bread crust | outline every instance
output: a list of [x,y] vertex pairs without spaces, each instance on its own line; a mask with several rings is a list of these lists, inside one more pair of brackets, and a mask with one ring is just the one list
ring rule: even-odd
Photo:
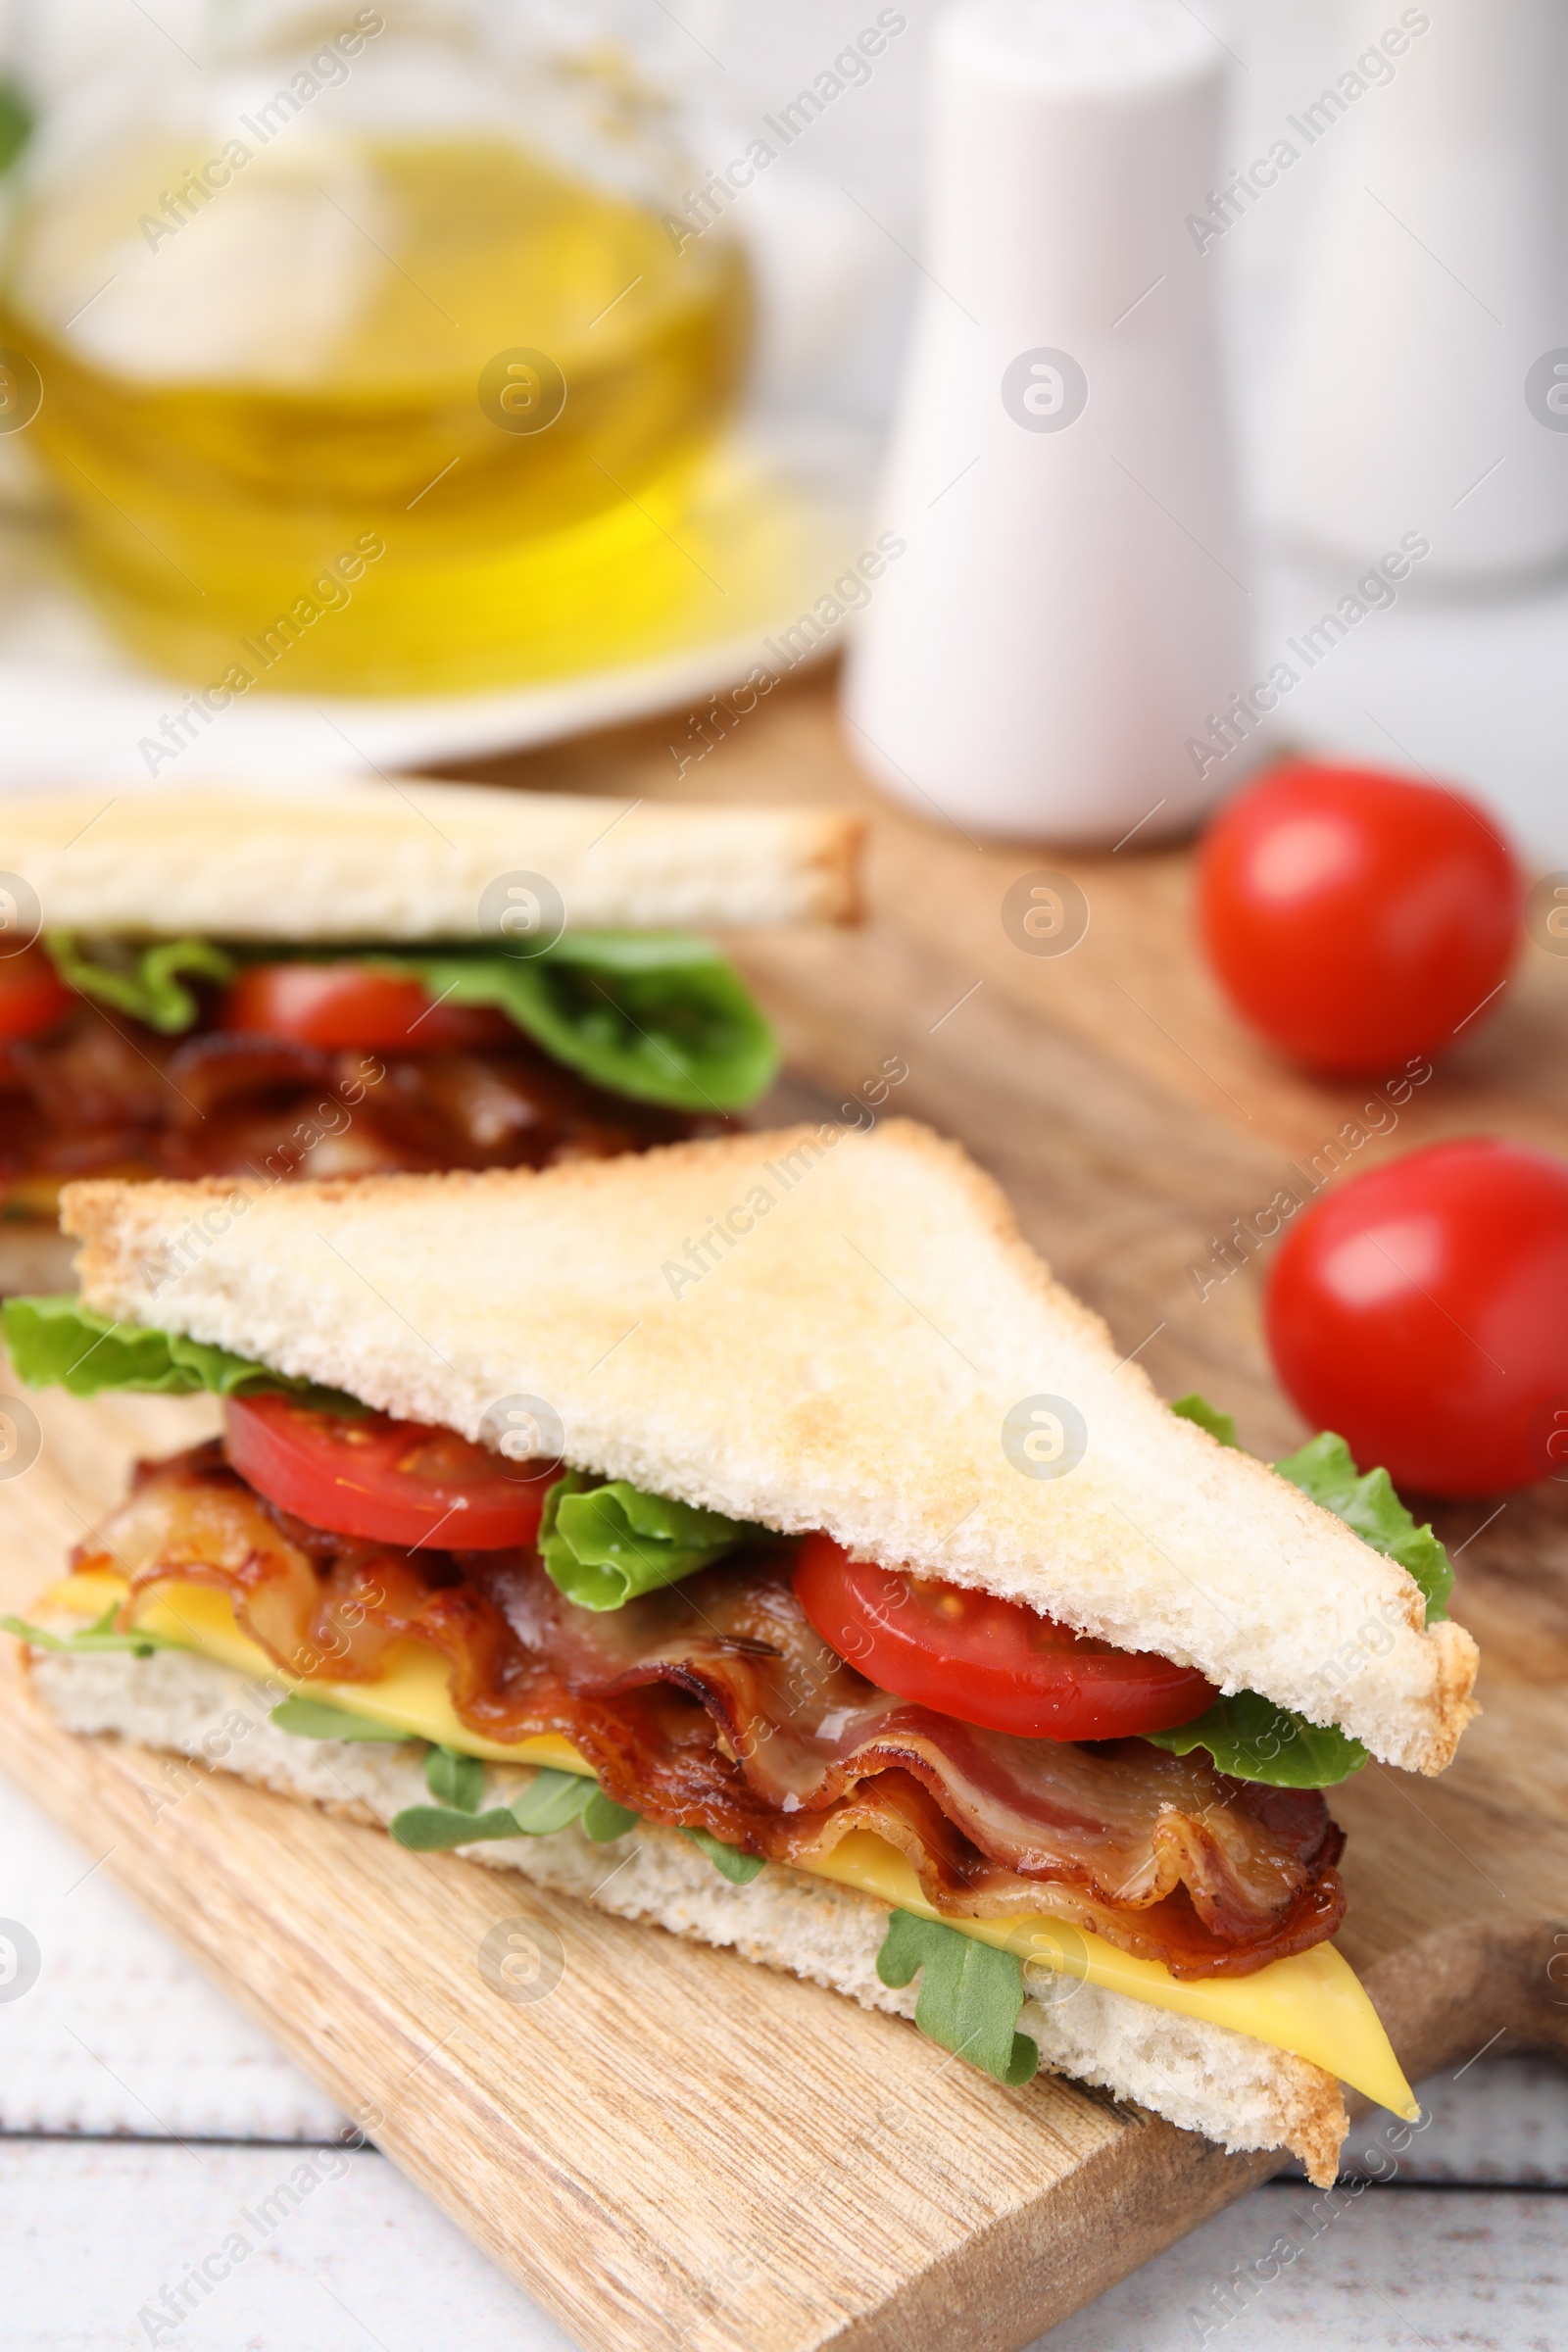
[[0,868],[21,875],[37,896],[44,929],[257,940],[387,943],[480,938],[489,927],[479,908],[486,886],[509,874],[543,875],[560,895],[568,927],[721,927],[859,920],[862,818],[830,808],[751,808],[638,803],[410,779],[406,786],[326,778],[267,787],[159,788],[123,797],[78,793],[0,804]]
[[[1231,2149],[1289,2148],[1320,2187],[1332,2183],[1348,2125],[1340,2085],[1310,2062],[1233,2031],[1183,2017],[1028,1964],[1020,2027],[1038,2041],[1044,2067],[1140,2104]],[[855,1889],[775,1865],[748,1887],[732,1886],[679,1834],[644,1824],[611,1848],[590,1843],[576,1828],[546,1838],[497,1841],[461,1849],[470,1861],[517,1872],[553,1889],[818,1983],[866,2006],[912,2018],[917,1989],[885,1987],[874,1960],[886,1931],[887,1905]],[[68,1730],[86,1735],[112,1734],[174,1752],[375,1826],[384,1826],[403,1805],[428,1802],[417,1753],[356,1742],[308,1741],[274,1729],[245,1679],[203,1659],[168,1650],[146,1660],[114,1654],[34,1654],[29,1667],[37,1692]],[[506,1791],[497,1781],[482,1801],[503,1801]]]
[[[824,1528],[855,1554],[1015,1597],[1085,1632],[1199,1666],[1222,1690],[1253,1690],[1318,1723],[1342,1725],[1386,1762],[1430,1773],[1446,1765],[1474,1707],[1475,1643],[1454,1624],[1428,1626],[1414,1580],[1263,1464],[1168,1412],[1138,1363],[1121,1361],[1104,1324],[1059,1286],[1023,1240],[1002,1192],[957,1147],[906,1120],[865,1132],[824,1125],[671,1147],[639,1157],[560,1168],[259,1187],[98,1182],[67,1188],[62,1221],[84,1244],[78,1266],[87,1303],[119,1317],[165,1325],[354,1393],[386,1410],[484,1437],[503,1398],[541,1399],[559,1419],[568,1462],[790,1533]],[[1062,1475],[1031,1469],[1006,1417],[1045,1397],[1082,1425],[1083,1453]]]

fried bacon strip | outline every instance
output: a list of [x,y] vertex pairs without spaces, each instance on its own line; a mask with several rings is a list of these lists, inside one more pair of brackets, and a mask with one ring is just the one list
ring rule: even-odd
[[123,1017],[84,1005],[45,1038],[0,1046],[0,1198],[44,1214],[50,1184],[92,1175],[194,1177],[243,1173],[281,1177],[552,1164],[567,1157],[600,1157],[730,1128],[726,1118],[700,1118],[609,1094],[556,1063],[524,1038],[497,1048],[376,1055],[325,1052],[282,1040],[201,1030],[175,1041]]
[[298,1676],[375,1681],[394,1642],[416,1640],[448,1658],[455,1709],[471,1730],[499,1742],[553,1731],[573,1740],[614,1800],[666,1825],[704,1828],[728,1842],[786,1864],[827,1854],[851,1829],[870,1829],[908,1857],[932,1905],[948,1916],[1051,1913],[1190,1978],[1247,1974],[1333,1935],[1345,1908],[1336,1865],[1344,1842],[1320,1793],[1247,1784],[1220,1774],[1200,1751],[1180,1759],[1141,1740],[1073,1744],[978,1730],[877,1690],[819,1641],[793,1598],[788,1544],[764,1544],[606,1616],[575,1608],[557,1592],[532,1553],[417,1553],[326,1535],[266,1503],[227,1467],[218,1443],[142,1470],[131,1497],[76,1555],[76,1566],[128,1573],[133,1593],[191,1581],[227,1589],[240,1621],[279,1664]]

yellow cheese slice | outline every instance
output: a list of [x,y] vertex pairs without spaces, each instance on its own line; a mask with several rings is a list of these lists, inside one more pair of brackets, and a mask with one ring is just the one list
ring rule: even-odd
[[[588,1773],[591,1769],[568,1740],[557,1734],[543,1734],[510,1745],[487,1740],[464,1725],[451,1704],[448,1662],[425,1644],[406,1640],[389,1645],[384,1671],[373,1684],[317,1676],[307,1680],[288,1675],[236,1622],[229,1594],[219,1587],[182,1583],[143,1593],[134,1612],[133,1627],[190,1649],[247,1677],[278,1688],[279,1697],[295,1692],[390,1726],[400,1732],[492,1761],[523,1763]],[[97,1618],[124,1601],[127,1587],[118,1576],[99,1574],[74,1576],[52,1587],[41,1596],[40,1609]]]
[[1026,1960],[1147,2003],[1241,2033],[1305,2058],[1406,2119],[1416,2121],[1420,2112],[1369,1996],[1342,1954],[1327,1942],[1238,1979],[1177,1980],[1163,1964],[1125,1953],[1094,1933],[1049,1917],[956,1919],[942,1914],[924,1898],[915,1871],[906,1856],[870,1832],[854,1831],[813,1870],[877,1896],[898,1908],[956,1929]]
[[[1126,1954],[1102,1937],[1048,1916],[957,1920],[941,1914],[926,1900],[908,1859],[870,1832],[855,1831],[808,1870],[1044,1966],[1143,2002],[1235,2031],[1306,2059],[1405,2119],[1416,2121],[1420,2112],[1367,1992],[1341,1954],[1328,1942],[1271,1964],[1247,1978],[1182,1982],[1160,1963]],[[133,1624],[243,1674],[389,1725],[404,1733],[489,1760],[543,1765],[589,1776],[591,1768],[564,1737],[549,1733],[509,1745],[485,1740],[463,1724],[451,1702],[446,1659],[412,1640],[391,1645],[384,1673],[372,1684],[291,1678],[237,1625],[228,1593],[216,1587],[178,1584],[142,1595]],[[42,1595],[42,1609],[96,1619],[124,1600],[126,1586],[116,1576],[99,1574],[70,1577]]]

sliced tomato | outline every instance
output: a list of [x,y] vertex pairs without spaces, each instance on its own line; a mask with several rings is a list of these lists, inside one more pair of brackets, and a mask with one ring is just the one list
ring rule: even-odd
[[794,1591],[808,1621],[822,1639],[881,1689],[970,1724],[1031,1738],[1087,1740],[1135,1736],[1187,1724],[1206,1710],[1219,1694],[1200,1673],[1151,1653],[1126,1651],[1077,1633],[1020,1604],[914,1574],[852,1560],[839,1544],[820,1533],[803,1542],[794,1574]]
[[471,1048],[515,1041],[519,1032],[497,1007],[455,1005],[434,1001],[417,978],[380,970],[348,960],[321,963],[296,962],[259,963],[244,970],[227,991],[218,1020],[221,1029],[290,1039],[324,1050],[361,1048],[414,1053]]
[[30,1037],[52,1026],[79,1000],[59,976],[47,955],[35,945],[0,959],[0,1041]]
[[446,1429],[400,1420],[379,1412],[354,1416],[315,1409],[276,1394],[229,1399],[226,1406],[226,1449],[233,1468],[268,1500],[325,1531],[406,1546],[486,1550],[531,1544],[537,1533],[546,1492],[558,1466],[553,1463],[513,1462]]

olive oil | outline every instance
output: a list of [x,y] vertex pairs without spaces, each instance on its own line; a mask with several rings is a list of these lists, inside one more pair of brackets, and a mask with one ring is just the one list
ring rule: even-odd
[[289,134],[199,179],[205,154],[167,142],[126,150],[113,168],[79,175],[24,211],[13,238],[0,339],[33,360],[45,389],[29,437],[65,504],[79,574],[123,640],[159,669],[239,691],[438,693],[557,677],[636,660],[720,625],[728,585],[706,560],[698,472],[736,401],[752,319],[745,263],[720,231],[677,241],[652,205],[581,179],[499,137],[336,140],[291,124]]

